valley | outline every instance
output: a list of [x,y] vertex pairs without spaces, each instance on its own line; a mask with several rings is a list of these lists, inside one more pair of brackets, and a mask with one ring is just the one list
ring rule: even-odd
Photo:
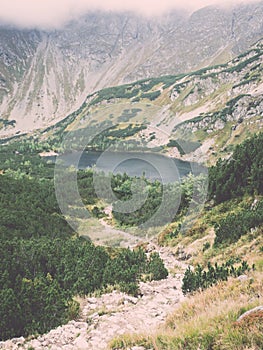
[[263,117],[263,2],[257,1],[229,6],[208,6],[192,12],[177,10],[152,18],[129,12],[92,11],[55,29],[21,29],[0,23],[0,327],[0,349],[7,350],[148,350],[262,350],[263,314]]

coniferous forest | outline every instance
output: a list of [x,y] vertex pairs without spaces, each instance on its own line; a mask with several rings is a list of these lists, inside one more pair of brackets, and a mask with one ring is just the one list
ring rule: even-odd
[[[0,235],[0,257],[1,261],[0,282],[1,290],[0,319],[1,339],[19,336],[45,332],[78,316],[78,305],[72,298],[77,295],[86,295],[95,291],[103,290],[110,286],[114,286],[122,291],[135,295],[138,293],[138,283],[143,276],[144,280],[161,279],[167,277],[167,272],[161,259],[154,253],[148,258],[143,250],[138,248],[133,251],[126,249],[111,250],[103,247],[97,247],[88,239],[76,236],[60,212],[55,195],[53,179],[53,166],[41,160],[39,156],[33,154],[25,156],[17,151],[11,146],[4,146],[0,155],[2,167],[2,173],[0,177],[0,210],[1,214]],[[92,171],[80,172],[79,179],[80,192],[88,202],[96,202],[95,192],[92,186]]]
[[[33,150],[26,155],[19,151],[19,143],[13,143],[1,147],[0,158],[1,165],[0,186],[0,210],[2,219],[0,225],[0,257],[1,261],[0,274],[0,339],[45,332],[78,316],[78,305],[74,300],[75,295],[85,295],[99,290],[103,292],[109,286],[116,286],[122,291],[136,295],[138,291],[138,282],[142,279],[161,279],[167,277],[168,272],[158,254],[154,253],[148,258],[141,247],[135,250],[110,248],[95,246],[90,240],[76,235],[67,223],[61,213],[56,200],[53,181],[54,166],[42,160]],[[247,195],[258,196],[263,194],[262,180],[263,170],[263,132],[252,137],[236,147],[231,158],[227,160],[219,160],[215,166],[209,169],[209,202],[214,201],[215,205],[222,202]],[[253,227],[261,225],[263,220],[262,202],[259,198],[252,211],[251,207],[243,208],[242,213],[230,214],[215,224],[216,239],[215,246],[233,243]],[[201,288],[205,288],[220,279],[225,279],[230,275],[238,275],[250,268],[244,261],[239,268],[234,268],[230,263],[220,266],[209,265],[207,272],[199,266],[196,271],[187,270],[183,287],[185,293]],[[157,210],[161,192],[166,190],[159,182],[149,183],[150,195],[145,205],[140,212],[128,218],[114,213],[115,219],[121,225],[136,225],[139,217],[152,215],[151,210]],[[92,170],[78,172],[78,176],[80,192],[84,203],[97,203],[97,198],[92,185]],[[125,199],[130,197],[130,177],[117,175],[113,179],[113,187],[118,198]],[[183,215],[189,201],[192,182],[186,181],[181,184],[184,188],[179,215]],[[100,215],[99,211],[94,210],[94,216]]]

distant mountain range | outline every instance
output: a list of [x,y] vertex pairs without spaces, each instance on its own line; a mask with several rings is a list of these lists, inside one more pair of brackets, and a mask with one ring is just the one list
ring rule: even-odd
[[263,1],[250,4],[245,4],[226,9],[222,7],[207,7],[190,14],[176,12],[157,18],[145,18],[129,13],[109,13],[103,12],[91,13],[69,23],[63,28],[54,31],[22,30],[0,26],[0,122],[2,127],[1,136],[19,131],[30,130],[49,125],[62,118],[81,105],[87,95],[106,87],[118,85],[142,79],[164,75],[174,75],[199,69],[209,66],[224,63],[242,53],[263,36]]

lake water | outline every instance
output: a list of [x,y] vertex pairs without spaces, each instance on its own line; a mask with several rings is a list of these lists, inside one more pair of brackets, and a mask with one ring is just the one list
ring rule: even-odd
[[[101,152],[89,151],[87,152],[76,152],[59,156],[60,162],[61,160],[66,167],[72,165],[80,169],[85,169],[93,167],[98,170],[103,171],[106,173],[121,174],[126,173],[130,176],[135,177],[135,176],[139,177],[144,176],[151,180],[159,180],[165,183],[177,181],[191,172],[196,175],[202,172],[197,163],[191,163],[182,161],[174,158],[170,158],[160,154],[144,152]],[[46,157],[46,158],[55,162],[57,157]]]

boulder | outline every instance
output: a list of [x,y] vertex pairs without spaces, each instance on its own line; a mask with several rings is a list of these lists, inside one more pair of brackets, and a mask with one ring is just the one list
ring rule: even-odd
[[246,318],[247,317],[253,314],[257,313],[262,312],[262,316],[263,314],[263,305],[261,306],[259,306],[252,309],[246,312],[240,316],[237,320],[237,322],[239,322]]

